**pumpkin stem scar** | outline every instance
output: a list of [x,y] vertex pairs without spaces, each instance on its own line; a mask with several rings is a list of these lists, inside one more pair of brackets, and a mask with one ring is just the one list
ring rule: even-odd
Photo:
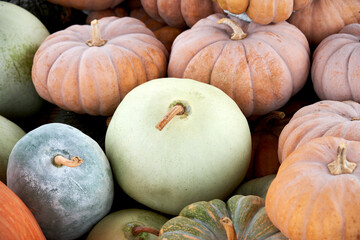
[[244,39],[247,35],[238,24],[234,21],[228,18],[223,18],[217,21],[220,25],[222,23],[227,25],[232,28],[233,32],[230,39],[233,40],[239,40]]
[[135,236],[137,236],[142,233],[148,233],[152,234],[156,236],[159,236],[159,231],[156,229],[150,227],[142,226],[136,226],[132,228],[132,234]]
[[161,131],[171,120],[175,115],[179,115],[184,114],[185,110],[184,106],[181,105],[181,104],[177,104],[171,108],[168,112],[156,126],[157,129]]
[[69,167],[77,167],[83,163],[83,159],[80,159],[82,158],[76,156],[76,157],[71,158],[71,160],[68,159],[60,155],[56,155],[54,159],[54,164],[57,166],[64,166],[62,165]]
[[95,46],[98,47],[102,46],[108,41],[101,38],[100,30],[99,26],[98,21],[99,20],[95,19],[91,21],[91,36],[90,40],[87,41],[86,44],[91,47]]
[[353,162],[349,162],[346,158],[346,143],[342,143],[338,146],[336,160],[328,164],[328,168],[331,174],[336,175],[338,175],[348,173],[352,173],[356,167],[358,165],[357,164]]
[[223,226],[226,232],[227,236],[227,240],[237,240],[235,230],[231,219],[227,217],[222,217],[220,220],[220,222]]

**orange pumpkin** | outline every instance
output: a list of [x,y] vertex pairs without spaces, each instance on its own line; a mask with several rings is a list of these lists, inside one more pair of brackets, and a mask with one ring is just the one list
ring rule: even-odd
[[360,56],[359,52],[360,48],[360,23],[354,23],[345,26],[339,33],[333,34],[325,38],[317,47],[313,55],[313,60],[311,69],[311,73],[314,90],[321,100],[336,100],[340,101],[347,100],[353,100],[360,103],[360,87],[359,83],[360,73]]
[[253,21],[260,24],[268,24],[274,22],[279,22],[287,20],[291,15],[295,11],[299,9],[304,8],[312,0],[248,0],[215,0],[219,4],[222,9],[227,10],[231,13],[240,14],[245,12],[248,17]]
[[87,17],[86,20],[86,24],[91,24],[91,21],[96,19],[98,20],[104,17],[108,17],[112,16],[121,17],[129,16],[128,12],[125,8],[121,7],[114,7],[116,8],[111,8],[100,10],[94,10],[89,12]]
[[145,10],[149,16],[156,20],[160,22],[164,22],[168,25],[172,27],[177,27],[181,28],[190,27],[194,25],[197,21],[210,15],[214,13],[223,13],[223,9],[213,0],[164,0],[141,0],[142,5]]
[[47,0],[55,4],[58,4],[65,7],[69,7],[82,10],[100,10],[110,8],[112,8],[124,1],[125,0]]
[[149,80],[166,76],[168,52],[164,46],[140,20],[129,17],[118,18],[114,17],[107,17],[99,20],[94,20],[91,25],[75,25],[51,35],[42,43],[35,55],[32,70],[32,79],[38,93],[41,97],[63,109],[79,113],[87,113],[91,115],[101,115],[105,116],[112,115],[118,105],[125,95],[135,87]]
[[281,163],[294,151],[299,147],[305,144],[312,139],[317,137],[328,136],[341,137],[350,140],[360,141],[360,104],[353,101],[343,101],[323,100],[301,108],[293,116],[287,125],[282,130],[279,137],[278,154],[279,160]]
[[360,194],[360,184],[359,180],[360,176],[360,142],[356,141],[350,141],[340,138],[329,136],[313,139],[290,154],[281,165],[275,178],[270,185],[266,196],[265,203],[266,212],[273,223],[284,235],[290,239],[295,239],[317,240],[321,239],[342,240],[359,239],[360,233]]
[[23,240],[45,240],[45,237],[40,227],[32,213],[20,198],[12,191],[2,182],[0,180],[0,238],[3,240],[12,240],[16,239]]
[[294,12],[287,21],[296,26],[305,34],[309,42],[310,46],[315,47],[325,38],[330,35],[337,33],[345,26],[352,23],[360,23],[360,0],[312,0],[307,6]]
[[[268,25],[261,25],[253,22],[249,23],[232,16],[228,18],[223,14],[214,14],[197,22],[192,28],[181,33],[174,41],[171,52],[168,67],[168,73],[169,77],[189,78],[210,84],[219,88],[229,95],[238,105],[246,117],[264,115],[285,105],[291,97],[297,93],[304,85],[308,77],[310,68],[310,52],[307,40],[301,31],[294,26],[284,21],[279,23]],[[219,24],[219,22],[229,21],[225,24]]]

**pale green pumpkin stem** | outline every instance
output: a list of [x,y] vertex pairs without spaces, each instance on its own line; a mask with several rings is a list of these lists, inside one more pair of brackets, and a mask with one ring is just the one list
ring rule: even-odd
[[169,110],[169,111],[156,126],[157,129],[161,131],[171,120],[175,115],[179,115],[184,114],[185,110],[184,106],[180,105],[182,104],[178,104],[174,106]]
[[68,159],[60,155],[57,155],[54,159],[54,164],[58,166],[76,167],[77,167],[83,163],[83,159],[80,159],[82,158],[76,156],[76,157],[71,158],[71,160]]
[[87,41],[86,44],[91,47],[95,46],[98,47],[102,46],[108,41],[101,38],[100,30],[99,26],[98,21],[99,20],[95,19],[91,21],[91,36],[90,40]]
[[227,240],[236,240],[236,233],[231,219],[227,217],[222,217],[220,220],[220,222],[223,226],[226,232],[227,236]]
[[132,234],[135,236],[137,236],[142,233],[148,233],[152,234],[156,236],[159,236],[160,232],[156,229],[150,227],[142,226],[136,226],[132,228]]
[[239,40],[244,39],[247,35],[238,24],[234,21],[228,18],[223,18],[217,21],[219,22],[217,23],[222,24],[220,23],[225,24],[232,28],[233,32],[230,39],[233,40]]
[[338,175],[348,173],[352,173],[356,167],[358,165],[357,164],[353,162],[349,162],[346,158],[346,143],[342,143],[338,146],[336,160],[328,164],[328,168],[331,174],[336,175]]

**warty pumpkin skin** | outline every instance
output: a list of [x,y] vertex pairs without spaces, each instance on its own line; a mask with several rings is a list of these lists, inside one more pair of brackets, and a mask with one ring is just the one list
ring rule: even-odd
[[330,35],[338,32],[345,26],[352,23],[360,23],[360,0],[312,0],[307,6],[292,13],[290,17],[287,21],[296,26],[304,33],[308,40],[310,46],[315,47],[325,38]]
[[125,0],[47,0],[50,2],[61,5],[61,6],[70,7],[77,9],[84,10],[100,10],[110,8],[112,8],[124,1]]
[[323,100],[303,107],[296,112],[288,123],[281,132],[279,138],[278,153],[280,164],[296,149],[310,140],[317,137],[328,136],[341,137],[349,140],[360,141],[360,104],[353,101],[343,101]]
[[360,194],[359,196],[360,188],[359,180],[360,174],[360,142],[356,141],[349,141],[342,138],[328,136],[324,136],[312,140],[297,149],[291,154],[286,159],[281,165],[275,178],[270,185],[266,196],[265,205],[266,211],[270,219],[273,223],[284,235],[293,240],[297,240],[301,239],[312,240],[326,239],[331,240],[352,240],[359,239],[360,233]]
[[[181,33],[174,41],[171,52],[168,67],[168,77],[189,78],[210,84],[219,88],[232,97],[247,117],[264,115],[285,105],[291,97],[303,87],[309,74],[310,64],[310,52],[307,40],[300,30],[285,21],[276,24],[264,25],[257,24],[253,22],[249,23],[232,16],[229,17],[245,31],[246,36],[242,39],[232,40],[231,35],[234,31],[230,26],[218,23],[219,19],[227,17],[223,14],[213,14],[195,24],[192,28]],[[237,28],[236,33],[241,34],[241,30]]]
[[360,73],[360,23],[354,23],[345,26],[339,33],[333,34],[325,38],[318,46],[314,52],[311,70],[311,75],[314,89],[319,98],[323,100],[336,100],[340,101],[347,100],[353,100],[360,103],[360,87],[359,83]]
[[[165,76],[168,56],[168,52],[164,46],[140,20],[128,17],[119,18],[115,17],[101,18],[94,26],[84,25],[74,25],[62,31],[57,32],[49,36],[41,45],[35,55],[32,70],[32,77],[36,90],[41,97],[63,109],[79,113],[87,113],[91,115],[100,115],[107,116],[112,114],[124,96],[136,86],[149,80]],[[97,36],[96,25],[98,25],[101,39],[92,36]],[[87,41],[91,38],[96,40],[88,43],[95,46],[88,46]]]

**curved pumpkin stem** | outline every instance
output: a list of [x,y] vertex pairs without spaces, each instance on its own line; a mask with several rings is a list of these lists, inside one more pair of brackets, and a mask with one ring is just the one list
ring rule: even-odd
[[137,236],[142,233],[149,233],[156,236],[159,236],[159,232],[158,230],[151,227],[140,226],[136,226],[132,228],[132,234],[135,236]]
[[184,113],[185,112],[185,108],[181,104],[177,104],[169,110],[169,111],[163,118],[156,126],[157,129],[161,131],[171,120],[175,115],[180,115]]
[[233,32],[230,39],[233,40],[239,40],[244,39],[247,35],[238,24],[234,21],[228,18],[223,18],[217,21],[220,25],[222,23],[227,25],[231,27],[233,31]]
[[58,166],[64,166],[62,165],[69,167],[77,167],[83,163],[83,159],[82,159],[79,157],[74,157],[70,160],[60,155],[57,155],[54,159],[54,164]]
[[220,222],[223,226],[226,232],[227,236],[227,240],[236,240],[236,233],[231,219],[227,217],[222,217],[220,220]]
[[104,44],[108,41],[101,38],[100,30],[99,26],[98,21],[99,20],[95,19],[91,21],[91,36],[90,40],[87,41],[86,44],[91,47],[94,46],[95,46],[99,47],[104,45]]
[[346,143],[341,143],[338,147],[337,151],[337,155],[336,160],[328,164],[328,168],[331,174],[336,175],[338,175],[348,173],[352,173],[356,167],[358,165],[357,164],[353,162],[349,162],[346,158]]

